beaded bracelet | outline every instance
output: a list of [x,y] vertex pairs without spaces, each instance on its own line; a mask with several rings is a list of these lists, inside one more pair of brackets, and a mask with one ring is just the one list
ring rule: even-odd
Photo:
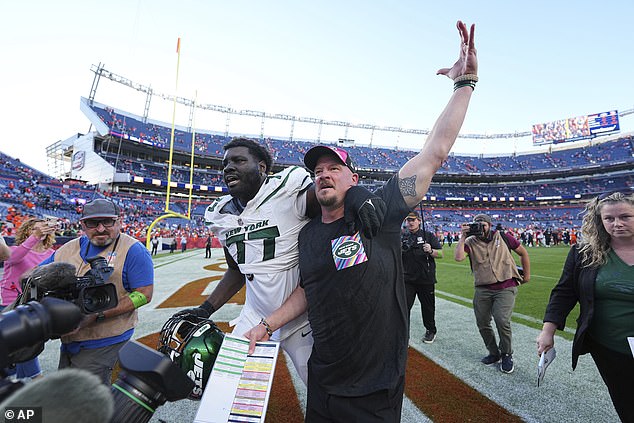
[[475,74],[465,74],[459,76],[454,79],[454,83],[460,82],[463,81],[469,81],[478,82],[479,79],[477,75]]
[[259,324],[263,325],[264,326],[269,337],[272,336],[273,332],[273,330],[265,319],[266,318],[262,318]]

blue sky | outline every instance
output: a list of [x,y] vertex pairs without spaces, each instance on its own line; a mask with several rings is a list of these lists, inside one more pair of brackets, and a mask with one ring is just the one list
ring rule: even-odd
[[[181,36],[181,52],[177,94],[207,104],[224,105],[239,109],[417,129],[430,129],[452,92],[451,80],[435,75],[437,69],[453,65],[460,47],[455,21],[475,22],[480,78],[462,133],[504,133],[530,130],[532,124],[616,109],[634,109],[634,86],[629,79],[634,69],[634,31],[630,31],[634,12],[631,2],[549,1],[518,2],[330,1],[221,1],[113,0],[108,2],[89,0],[56,2],[27,0],[0,5],[4,58],[0,73],[4,135],[0,144],[0,150],[46,172],[45,146],[90,128],[79,108],[79,97],[89,95],[93,77],[90,66],[102,62],[108,70],[163,93],[176,93],[176,40]],[[102,79],[95,100],[141,115],[143,111],[145,96]],[[453,150],[458,153],[490,154],[531,149],[530,139],[503,142],[459,140]],[[420,137],[375,134],[373,144],[417,148],[425,141]],[[197,127],[224,132],[226,124],[224,115],[200,112],[195,115]],[[348,137],[362,144],[369,143],[369,134],[336,128],[322,129],[322,141]],[[260,133],[260,121],[231,116],[230,132]],[[172,122],[172,104],[154,97],[150,117]],[[273,121],[265,123],[265,135],[289,137],[290,123]],[[315,127],[295,125],[295,138],[317,138]],[[187,125],[189,110],[178,108],[175,123]],[[621,119],[622,132],[631,132],[633,116]]]

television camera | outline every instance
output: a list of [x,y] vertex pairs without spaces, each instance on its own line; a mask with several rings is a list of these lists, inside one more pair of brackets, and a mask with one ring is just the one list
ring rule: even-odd
[[[26,402],[30,405],[43,407],[44,415],[57,412],[52,409],[63,409],[64,416],[85,413],[85,402],[97,400],[92,389],[77,389],[77,386],[102,386],[95,377],[86,372],[74,373],[63,373],[66,369],[51,375],[62,376],[55,387],[50,386],[54,377],[47,377],[33,381],[22,390],[23,383],[7,379],[4,369],[16,363],[34,358],[42,351],[44,343],[76,328],[82,319],[82,313],[78,305],[55,297],[44,297],[41,302],[32,301],[0,314],[0,403],[9,406]],[[114,423],[144,423],[149,421],[156,409],[168,401],[176,401],[186,398],[194,387],[194,382],[175,364],[167,356],[134,341],[129,341],[119,351],[119,362],[122,369],[112,386],[111,394],[98,398],[102,403],[96,408],[110,411],[94,418],[95,423],[104,421]],[[29,398],[44,398],[45,404],[33,404]],[[67,392],[80,392],[81,398],[72,396]]]
[[71,302],[78,306],[83,314],[89,314],[96,313],[116,307],[118,303],[118,297],[115,285],[107,281],[115,269],[107,264],[106,259],[100,256],[87,258],[90,268],[83,276],[76,276],[76,268],[70,263],[55,262],[36,268],[23,283],[23,293],[19,303],[24,303],[31,300],[39,301],[46,297],[54,297]]

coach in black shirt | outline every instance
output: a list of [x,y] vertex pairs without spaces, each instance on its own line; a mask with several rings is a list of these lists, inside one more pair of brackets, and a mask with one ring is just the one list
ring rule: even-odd
[[321,207],[321,216],[314,217],[301,231],[299,237],[300,284],[282,306],[244,335],[251,340],[250,352],[255,351],[255,342],[269,337],[272,332],[307,309],[314,342],[308,365],[308,388],[306,410],[306,423],[363,422],[400,423],[401,417],[409,328],[403,281],[400,241],[401,224],[408,212],[423,199],[436,172],[447,158],[461,128],[477,79],[477,60],[474,39],[475,26],[469,28],[459,20],[457,26],[461,39],[461,54],[452,67],[438,70],[438,74],[446,75],[454,81],[454,92],[418,154],[412,158],[368,200],[371,207],[387,206],[381,231],[370,238],[357,229],[352,231],[346,221],[345,198],[349,188],[359,184],[359,176],[348,152],[335,146],[315,146],[304,155],[304,164],[315,174],[315,194]]

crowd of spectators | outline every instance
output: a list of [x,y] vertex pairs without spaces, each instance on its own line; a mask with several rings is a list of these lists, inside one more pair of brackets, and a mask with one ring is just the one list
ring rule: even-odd
[[[53,217],[59,219],[59,236],[77,236],[79,229],[77,223],[82,203],[98,197],[106,197],[113,194],[76,181],[59,181],[33,169],[12,158],[0,153],[0,221],[4,235],[10,235],[26,216]],[[546,153],[492,157],[451,155],[442,167],[441,173],[454,174],[496,174],[549,171],[558,173],[567,168],[634,161],[634,137],[626,136],[613,141]],[[427,198],[444,201],[458,199],[487,201],[513,198],[517,199],[536,200],[546,197],[572,198],[576,195],[591,195],[605,191],[634,186],[634,176],[623,172],[607,176],[542,179],[533,183],[432,183]],[[506,209],[500,209],[496,219],[519,231],[534,228],[541,231],[563,228],[573,229],[579,226],[581,207],[542,208],[522,207],[510,204]],[[118,135],[132,142],[139,142],[168,149],[172,128],[156,123],[144,123],[136,118],[115,112],[112,108],[94,105],[93,110],[108,127],[112,135]],[[164,213],[164,196],[117,193],[113,198],[126,212],[125,232],[144,241],[149,224],[158,216]],[[386,172],[397,169],[414,155],[414,151],[352,145],[346,147],[357,160],[359,169],[376,169]],[[208,236],[202,217],[209,200],[197,200],[192,203],[191,219],[170,218],[162,220],[156,225],[154,235],[166,238],[190,237],[196,239]],[[168,167],[158,161],[141,160],[115,155],[102,150],[99,154],[120,172],[140,177],[167,181]],[[314,143],[306,141],[293,141],[268,138],[262,141],[272,153],[276,163],[284,165],[301,165],[303,155]],[[194,139],[196,154],[219,158],[223,153],[223,146],[229,139],[223,135],[196,132]],[[460,221],[464,221],[465,209],[455,207],[450,209],[433,208],[432,219],[441,232],[452,233],[458,230]],[[197,168],[194,174],[194,185],[223,186],[220,169]],[[191,149],[192,133],[178,128],[174,134],[174,147],[188,153]],[[171,181],[189,183],[189,166],[172,165]],[[183,215],[187,214],[186,200],[175,200],[169,208]],[[370,189],[377,187],[381,182],[364,177],[363,184]],[[479,210],[491,213],[490,209]]]
[[[141,240],[145,239],[148,226],[158,216],[164,212],[165,199],[149,195],[137,196],[124,193],[113,194],[109,191],[102,191],[95,186],[87,185],[81,182],[68,180],[63,183],[23,164],[18,160],[0,153],[0,233],[11,238],[24,220],[30,217],[43,217],[55,219],[58,223],[57,236],[64,237],[76,237],[81,231],[78,221],[83,203],[94,198],[112,197],[126,213],[126,222],[123,228],[124,232]],[[180,218],[170,218],[162,220],[156,227],[155,233],[160,237],[171,238],[185,236],[195,241],[199,238],[208,236],[202,217],[207,202],[194,201],[192,205],[194,212],[191,220]],[[187,200],[177,200],[170,205],[170,209],[183,215],[187,215]]]
[[[451,155],[443,165],[439,173],[458,174],[470,173],[475,174],[507,174],[543,172],[558,172],[562,170],[623,161],[634,161],[634,137],[626,136],[616,140],[569,149],[562,149],[541,153],[488,157]],[[124,135],[128,139],[164,148],[168,148],[171,135],[171,127],[150,123],[146,124],[132,117],[117,113],[111,108],[95,104],[91,107],[97,115],[110,129],[113,135]],[[388,171],[396,170],[418,152],[391,148],[360,146],[346,146],[357,160],[359,169]],[[302,156],[314,143],[307,141],[291,141],[266,138],[264,141],[278,163],[289,165],[300,165]],[[222,145],[226,144],[230,139],[224,135],[195,132],[195,153],[212,157],[221,157],[223,153]],[[191,152],[192,132],[176,129],[174,137],[174,148],[188,153]]]
[[[145,178],[158,179],[167,182],[168,168],[165,164],[160,164],[145,160],[134,160],[129,158],[123,157],[118,158],[111,154],[105,153],[101,153],[102,157],[120,173],[129,173],[131,177],[139,176]],[[220,171],[211,169],[196,169],[193,176],[193,183],[200,185],[214,186],[222,184],[222,177]],[[185,183],[189,183],[190,175],[190,171],[189,167],[172,165],[171,181]]]

